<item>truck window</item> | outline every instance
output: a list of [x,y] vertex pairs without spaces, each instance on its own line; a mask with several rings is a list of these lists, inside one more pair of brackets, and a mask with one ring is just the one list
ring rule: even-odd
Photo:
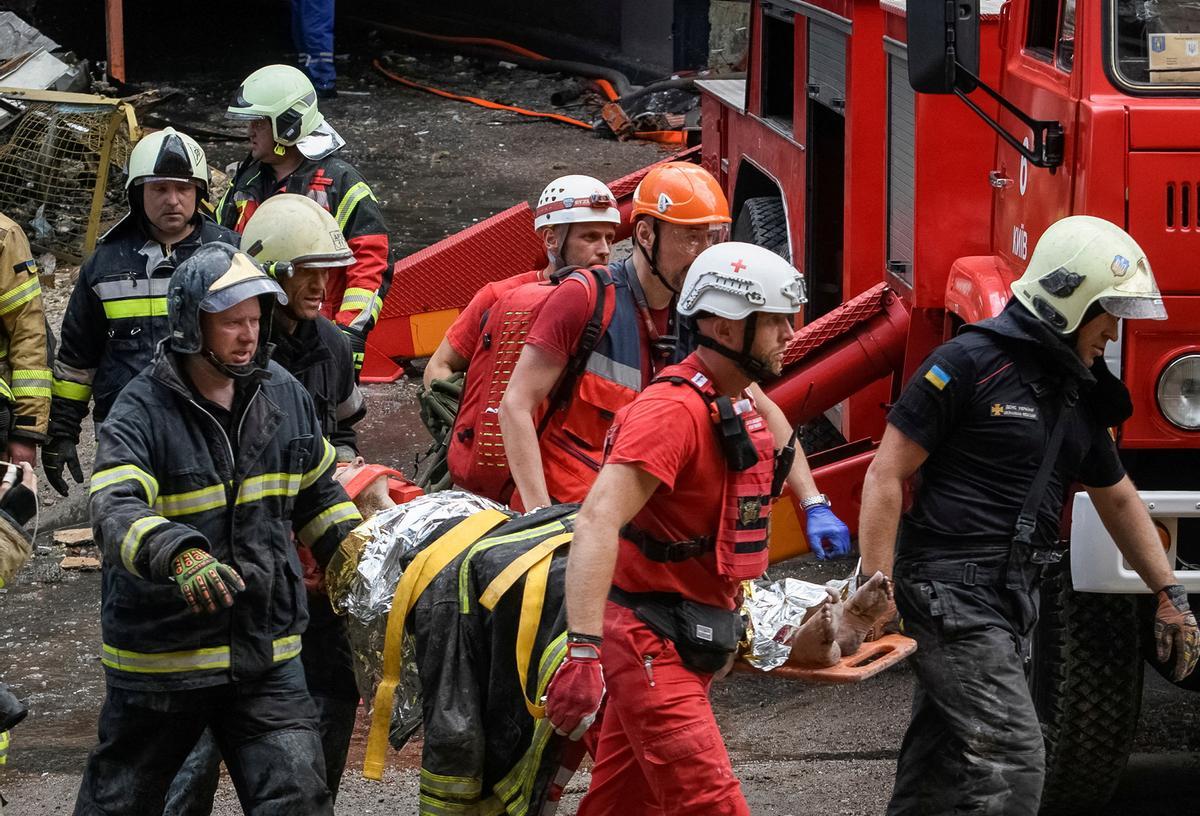
[[1069,73],[1073,68],[1074,42],[1075,0],[1031,0],[1030,4],[1025,51],[1032,56],[1048,63],[1052,63],[1062,70]]
[[1193,92],[1200,88],[1200,4],[1192,0],[1108,0],[1109,27],[1113,34],[1110,41],[1110,73],[1117,82],[1129,87],[1131,91],[1160,92]]
[[795,32],[792,17],[773,14],[768,8],[764,7],[763,22],[761,71],[762,75],[762,116],[784,123],[790,126],[793,120],[795,64]]

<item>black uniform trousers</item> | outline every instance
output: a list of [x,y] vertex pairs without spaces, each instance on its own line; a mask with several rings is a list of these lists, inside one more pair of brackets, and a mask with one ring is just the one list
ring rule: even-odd
[[[303,664],[305,683],[316,712],[324,761],[326,785],[335,801],[345,765],[357,714],[359,697],[353,671],[353,660],[345,627],[345,620],[334,613],[327,597],[310,594],[308,600],[310,619],[302,638],[301,660]],[[219,771],[222,754],[212,734],[206,731],[188,757],[170,787],[163,816],[210,816],[219,781]]]
[[[910,723],[902,744],[893,794],[887,816],[955,814],[1037,815],[1044,776],[1044,742],[1026,679],[1027,638],[1036,620],[1034,591],[1004,588],[1001,564],[967,573],[969,581],[991,572],[991,585],[974,585],[952,580],[926,580],[908,564],[896,564],[895,598],[905,632],[919,644],[910,662],[917,679]],[[937,569],[950,573],[966,565],[938,560]]]
[[293,659],[255,678],[220,685],[180,691],[135,691],[109,685],[99,724],[100,743],[89,757],[74,811],[77,816],[157,816],[162,813],[168,787],[205,729],[210,729],[224,757],[244,812],[250,816],[290,816],[294,814],[333,814],[332,803],[326,784],[315,711],[306,689],[301,662]]

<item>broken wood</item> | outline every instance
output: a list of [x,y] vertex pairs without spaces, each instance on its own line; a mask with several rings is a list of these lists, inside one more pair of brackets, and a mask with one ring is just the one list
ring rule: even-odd
[[60,562],[60,567],[65,570],[92,571],[99,570],[101,566],[101,562],[98,558],[88,557],[69,556],[63,558]]
[[56,530],[53,535],[53,539],[55,543],[71,547],[79,547],[90,545],[93,540],[93,535],[90,527],[81,527]]

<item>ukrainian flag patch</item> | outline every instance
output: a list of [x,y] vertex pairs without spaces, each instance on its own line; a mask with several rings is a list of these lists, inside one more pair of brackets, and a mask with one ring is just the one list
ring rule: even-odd
[[950,382],[951,376],[947,373],[939,366],[935,364],[924,374],[924,379],[940,391]]

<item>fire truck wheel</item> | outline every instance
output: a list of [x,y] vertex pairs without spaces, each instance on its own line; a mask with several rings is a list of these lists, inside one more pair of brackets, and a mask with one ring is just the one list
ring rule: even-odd
[[1114,790],[1131,750],[1142,699],[1143,662],[1139,643],[1135,596],[1076,593],[1070,585],[1069,567],[1065,558],[1061,569],[1042,584],[1040,620],[1033,636],[1030,684],[1046,740],[1046,771],[1041,814],[1101,813]]
[[742,206],[732,229],[732,240],[756,244],[774,252],[790,262],[790,257],[786,216],[782,199],[777,197],[756,197],[747,199]]

